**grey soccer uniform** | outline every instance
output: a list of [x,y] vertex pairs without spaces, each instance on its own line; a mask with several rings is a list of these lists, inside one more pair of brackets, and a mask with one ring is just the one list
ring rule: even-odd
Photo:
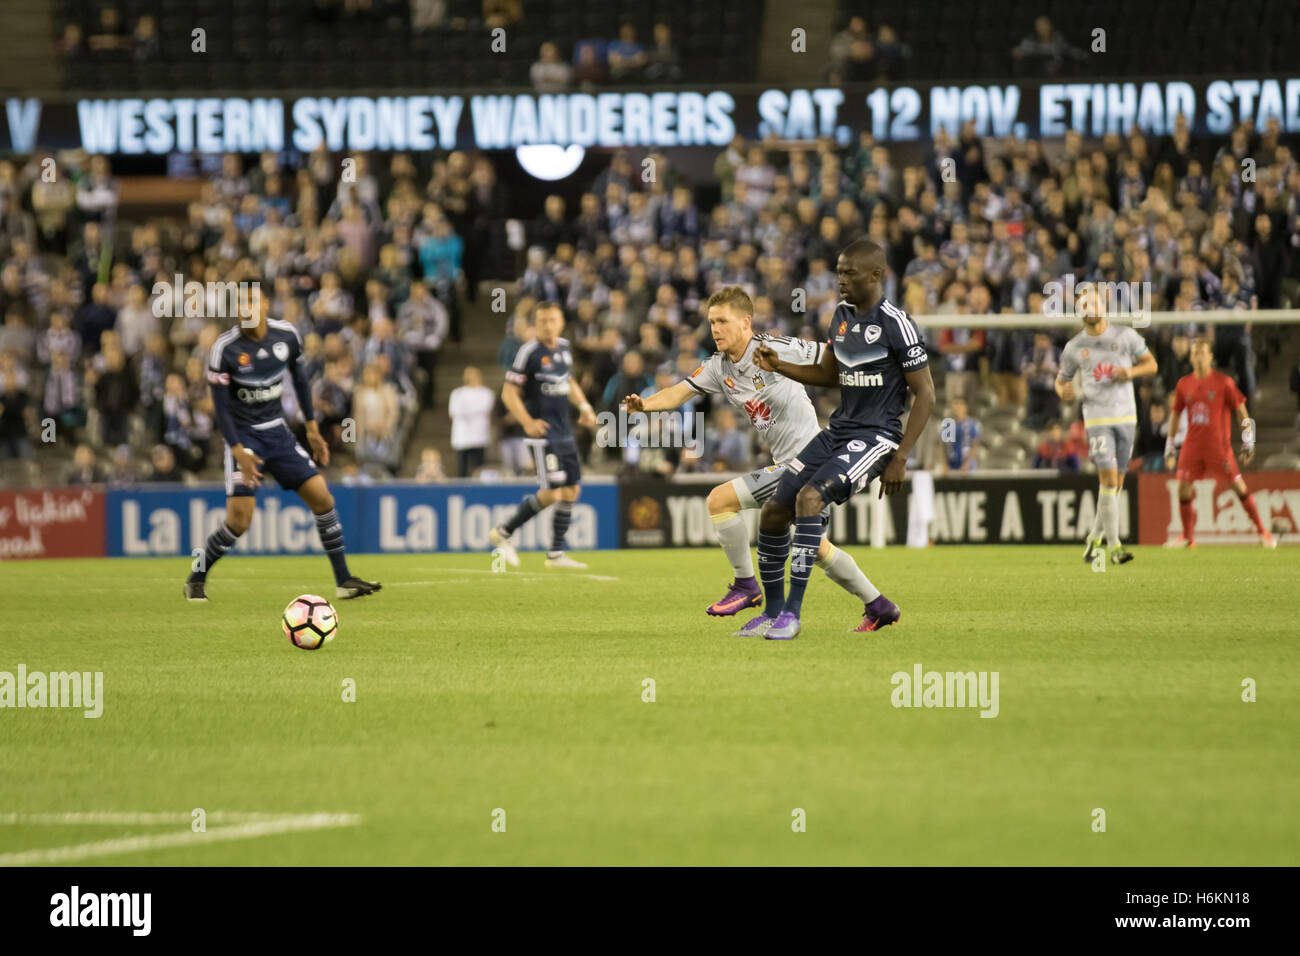
[[733,406],[744,413],[766,441],[773,455],[774,464],[736,479],[733,483],[743,509],[757,507],[774,492],[789,462],[817,435],[820,429],[814,407],[803,385],[776,373],[763,371],[754,358],[761,343],[770,346],[782,360],[791,364],[810,365],[819,363],[826,344],[792,337],[755,334],[739,361],[733,362],[722,352],[715,353],[685,381],[700,394],[721,394]]
[[1136,427],[1136,405],[1132,380],[1118,381],[1112,376],[1115,368],[1132,368],[1148,350],[1140,334],[1126,326],[1109,324],[1100,335],[1094,336],[1083,330],[1069,341],[1062,352],[1059,377],[1061,381],[1072,380],[1077,373],[1082,373],[1082,411],[1090,447],[1090,456],[1098,468],[1114,468],[1122,473],[1127,470],[1133,447]]

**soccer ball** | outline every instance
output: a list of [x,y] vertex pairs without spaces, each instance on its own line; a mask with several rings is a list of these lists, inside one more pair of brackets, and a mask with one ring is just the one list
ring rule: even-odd
[[334,639],[338,630],[338,614],[329,601],[317,595],[308,594],[297,597],[286,608],[282,618],[282,628],[285,635],[292,644],[302,649],[313,650]]

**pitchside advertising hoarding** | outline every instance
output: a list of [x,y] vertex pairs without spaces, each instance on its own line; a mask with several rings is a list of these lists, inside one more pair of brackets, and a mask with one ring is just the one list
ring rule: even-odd
[[[1082,541],[1095,513],[1098,480],[1094,476],[1046,474],[1040,477],[979,478],[937,478],[928,537],[939,544],[1046,544]],[[645,480],[623,485],[620,543],[627,548],[700,546],[715,544],[706,501],[711,484],[679,483]],[[846,546],[864,546],[870,544],[874,514],[872,496],[864,491],[832,510],[829,537],[834,544]],[[884,513],[886,543],[895,544],[907,540],[910,503],[910,480],[903,493],[887,498]],[[1126,493],[1121,503],[1121,535],[1127,538],[1131,527],[1136,527],[1136,494]],[[758,511],[745,512],[755,541]]]
[[[359,553],[490,552],[490,528],[506,521],[534,486],[507,484],[387,484],[371,486],[331,488],[349,551]],[[224,518],[224,489],[217,487],[107,491],[106,543],[108,556],[166,556],[191,555]],[[278,489],[265,489],[258,496],[255,516],[248,532],[241,537],[233,553],[265,555],[299,555],[323,551],[310,509],[294,494]],[[575,505],[567,541],[573,550],[606,549],[616,547],[617,488],[611,483],[585,485],[581,500]],[[535,549],[549,544],[549,510],[519,532],[516,543],[523,550]]]
[[1300,133],[1300,77],[1249,77],[1162,81],[902,85],[835,88],[734,88],[537,95],[532,93],[463,95],[430,90],[406,90],[383,96],[235,97],[7,98],[0,147],[24,154],[36,149],[82,148],[92,153],[132,155],[313,150],[322,144],[331,151],[359,150],[508,149],[540,145],[587,148],[644,147],[724,147],[735,136],[805,140],[828,136],[846,143],[867,129],[882,143],[931,139],[942,128],[954,134],[970,119],[981,136],[1058,137],[1072,129],[1090,137],[1137,128],[1156,136],[1171,133],[1177,116],[1185,114],[1194,132],[1222,135],[1244,120],[1262,130],[1276,116],[1283,133]]
[[[157,486],[105,491],[70,489],[0,492],[0,560],[52,557],[190,557],[224,518],[224,491],[220,485],[187,487]],[[452,484],[339,487],[332,489],[351,553],[489,553],[489,530],[510,517],[532,484]],[[1095,514],[1097,485],[1094,475],[939,478],[935,482],[929,537],[938,544],[1053,544],[1081,542]],[[636,479],[617,485],[608,481],[585,484],[566,539],[573,550],[717,546],[706,499],[715,479],[702,482]],[[236,554],[299,555],[322,551],[311,512],[296,495],[268,487],[259,494],[254,522],[235,548]],[[1129,476],[1120,509],[1120,535],[1135,544],[1161,545],[1181,535],[1176,479],[1167,473]],[[1197,541],[1207,544],[1257,544],[1256,532],[1230,485],[1222,480],[1206,479],[1194,484]],[[1300,472],[1250,472],[1245,476],[1263,520],[1287,545],[1300,528]],[[864,492],[832,510],[830,540],[842,546],[866,546],[872,541],[873,499]],[[885,542],[898,545],[907,539],[911,482],[902,494],[885,499]],[[519,548],[532,551],[549,545],[549,510],[516,533]],[[758,510],[743,513],[755,541]]]

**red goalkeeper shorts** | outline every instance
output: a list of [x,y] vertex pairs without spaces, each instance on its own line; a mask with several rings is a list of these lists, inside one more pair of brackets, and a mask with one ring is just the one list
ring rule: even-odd
[[1185,481],[1193,481],[1207,477],[1217,478],[1221,477],[1230,482],[1241,480],[1242,476],[1234,455],[1230,449],[1214,448],[1205,448],[1184,444],[1179,456],[1177,466],[1177,479]]

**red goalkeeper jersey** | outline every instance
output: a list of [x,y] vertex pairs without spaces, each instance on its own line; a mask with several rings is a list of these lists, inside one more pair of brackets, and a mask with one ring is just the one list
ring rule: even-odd
[[1186,375],[1177,382],[1173,404],[1174,412],[1187,412],[1187,435],[1184,445],[1205,452],[1231,453],[1230,420],[1232,413],[1246,400],[1231,377],[1217,370],[1211,370],[1205,378],[1199,378],[1193,373]]

